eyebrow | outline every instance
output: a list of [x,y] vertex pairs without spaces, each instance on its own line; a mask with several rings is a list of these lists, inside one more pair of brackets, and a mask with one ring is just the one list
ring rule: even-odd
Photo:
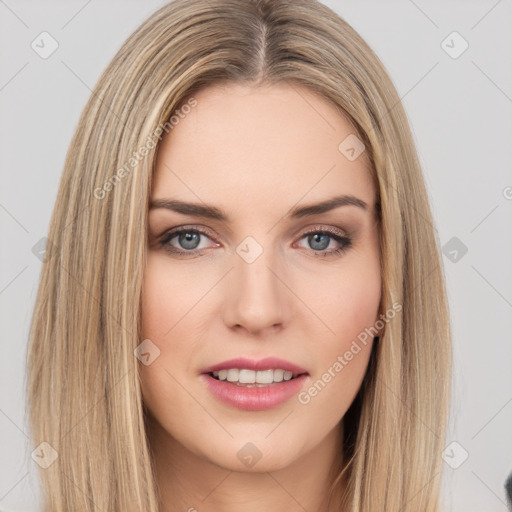
[[[149,210],[162,208],[186,215],[207,218],[225,222],[229,222],[229,217],[221,210],[214,206],[196,203],[191,203],[173,199],[158,199],[150,201]],[[315,215],[327,212],[342,206],[354,206],[366,211],[368,208],[366,202],[352,195],[340,195],[315,204],[293,207],[287,215],[290,218],[301,218]]]

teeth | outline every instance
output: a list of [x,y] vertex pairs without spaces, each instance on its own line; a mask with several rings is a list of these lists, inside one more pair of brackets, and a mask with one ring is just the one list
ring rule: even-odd
[[297,376],[290,371],[286,371],[282,369],[272,369],[256,371],[245,369],[226,369],[212,372],[213,376],[222,381],[226,380],[229,382],[244,384],[270,384],[277,382],[287,381]]
[[274,369],[274,374],[273,378],[274,382],[279,382],[283,381],[285,371],[280,369],[276,369],[275,371]]
[[237,369],[229,369],[227,372],[227,380],[230,382],[234,382],[238,381],[239,375],[239,370]]
[[241,369],[239,372],[239,376],[238,381],[245,384],[254,383],[256,382],[257,372],[251,370],[245,369]]

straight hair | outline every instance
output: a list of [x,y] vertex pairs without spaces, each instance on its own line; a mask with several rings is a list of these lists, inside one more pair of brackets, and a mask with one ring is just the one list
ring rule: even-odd
[[[381,314],[401,303],[402,309],[385,326],[374,348],[363,384],[343,420],[343,468],[336,468],[331,489],[333,508],[344,512],[438,512],[442,464],[451,388],[451,333],[441,254],[422,173],[406,114],[393,84],[379,58],[351,26],[328,7],[315,0],[173,0],[150,16],[124,43],[101,76],[81,116],[68,151],[49,228],[47,253],[42,269],[30,331],[27,358],[27,405],[31,438],[34,446],[46,441],[59,455],[53,464],[40,470],[45,512],[141,512],[159,512],[161,505],[155,478],[135,348],[141,343],[140,302],[146,256],[148,206],[159,139],[174,126],[186,104],[193,109],[194,95],[203,88],[224,82],[258,87],[284,83],[306,88],[326,99],[354,126],[355,133],[365,146],[380,207]],[[345,493],[337,495],[343,479]]]

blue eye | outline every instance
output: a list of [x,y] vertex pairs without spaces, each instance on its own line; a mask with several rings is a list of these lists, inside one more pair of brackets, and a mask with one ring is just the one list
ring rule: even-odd
[[178,239],[180,244],[185,244],[185,249],[192,249],[190,250],[196,249],[199,244],[201,234],[194,232],[183,232],[178,235]]
[[[166,252],[179,257],[196,256],[203,250],[209,247],[200,247],[202,238],[210,239],[209,233],[201,229],[184,226],[172,230],[163,236],[159,243]],[[315,229],[305,233],[301,236],[300,240],[306,239],[310,249],[314,256],[319,257],[327,257],[340,254],[348,249],[352,244],[352,238],[337,231],[335,232],[329,229]],[[333,249],[327,250],[333,239],[339,247]],[[214,243],[213,247],[217,247],[221,244]],[[176,239],[175,243],[171,242]]]
[[[352,239],[346,235],[342,235],[328,230],[321,230],[315,229],[304,234],[300,239],[307,238],[308,245],[312,248],[314,256],[321,257],[326,257],[340,254],[347,250],[352,244]],[[326,250],[329,246],[332,239],[340,246],[337,249]]]
[[[173,230],[165,235],[160,242],[160,245],[167,251],[172,254],[180,256],[181,255],[187,256],[192,255],[200,251],[203,247],[198,248],[202,237],[209,238],[208,234],[204,231],[196,228],[192,229],[185,226]],[[175,238],[180,247],[177,247],[170,242]],[[220,244],[214,244],[218,246]]]

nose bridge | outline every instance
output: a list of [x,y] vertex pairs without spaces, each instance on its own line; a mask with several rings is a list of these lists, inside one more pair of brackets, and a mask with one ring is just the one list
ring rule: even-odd
[[252,237],[247,237],[237,247],[234,256],[234,266],[228,286],[228,295],[226,317],[226,322],[232,326],[239,325],[245,327],[248,331],[254,332],[286,322],[287,306],[286,288],[276,275],[280,275],[278,257],[271,247],[265,247]]

